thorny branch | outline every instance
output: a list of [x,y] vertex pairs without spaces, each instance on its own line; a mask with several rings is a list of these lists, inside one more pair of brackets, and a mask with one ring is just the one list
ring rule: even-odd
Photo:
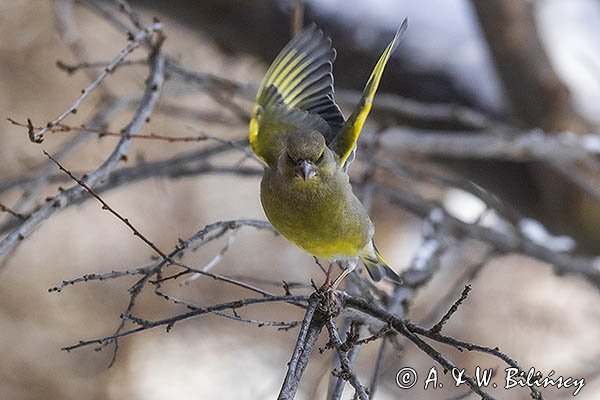
[[[62,173],[53,175],[47,166],[32,174],[0,183],[0,195],[11,190],[33,188],[31,197],[36,197],[45,185],[73,180],[77,184],[63,190],[30,213],[22,214],[0,203],[0,210],[15,217],[0,226],[0,234],[6,234],[0,242],[0,261],[6,261],[14,249],[43,222],[61,210],[93,197],[156,253],[157,257],[144,265],[101,273],[90,273],[61,283],[48,291],[59,292],[75,284],[133,277],[137,279],[129,290],[129,300],[113,333],[104,337],[82,341],[63,348],[68,351],[87,346],[100,350],[115,343],[112,364],[117,353],[119,339],[159,327],[169,330],[180,322],[210,314],[259,327],[266,326],[287,330],[299,326],[297,338],[278,399],[293,399],[300,388],[301,381],[323,327],[327,330],[329,341],[324,350],[332,350],[339,360],[339,370],[331,371],[341,382],[332,392],[331,399],[341,398],[344,381],[350,382],[358,399],[373,397],[386,350],[399,337],[411,343],[449,372],[457,366],[448,355],[436,349],[430,342],[488,354],[523,372],[517,361],[497,348],[471,343],[441,333],[442,329],[467,299],[469,285],[434,326],[428,329],[407,320],[410,304],[416,294],[441,268],[441,258],[451,247],[467,237],[484,243],[489,249],[476,270],[481,268],[493,257],[515,252],[544,261],[560,274],[575,274],[600,288],[600,270],[597,258],[585,257],[544,246],[519,231],[519,215],[475,184],[400,165],[387,155],[392,151],[430,156],[510,160],[535,160],[565,167],[574,163],[592,173],[580,179],[582,185],[594,185],[589,177],[600,170],[597,157],[600,152],[598,135],[547,134],[537,131],[522,132],[475,110],[444,104],[422,104],[391,95],[378,95],[378,111],[418,126],[424,121],[446,125],[459,125],[470,131],[464,134],[414,133],[394,127],[380,129],[361,178],[355,186],[364,190],[364,198],[370,206],[373,195],[424,219],[423,240],[408,268],[401,273],[405,283],[387,291],[376,286],[357,272],[349,277],[348,293],[314,286],[311,294],[299,294],[307,286],[228,276],[213,272],[213,268],[227,256],[236,233],[244,226],[273,232],[268,222],[248,219],[219,221],[204,227],[186,239],[180,239],[170,252],[163,252],[153,242],[102,198],[102,193],[146,179],[164,177],[173,179],[211,173],[255,177],[261,173],[261,169],[218,163],[214,159],[233,151],[239,151],[249,158],[247,139],[231,140],[204,133],[188,136],[139,132],[155,110],[166,75],[194,86],[205,92],[243,123],[248,119],[248,111],[234,100],[252,100],[256,86],[188,69],[163,50],[162,25],[157,21],[145,27],[139,14],[124,0],[114,0],[121,17],[106,3],[81,0],[82,4],[129,36],[129,42],[110,62],[93,62],[74,37],[69,20],[62,21],[63,36],[80,60],[75,64],[57,63],[58,67],[71,74],[83,68],[93,77],[92,82],[70,106],[44,126],[34,126],[33,122],[21,123],[9,118],[10,123],[26,127],[31,141],[39,143],[50,133],[71,132],[117,137],[119,141],[110,155],[95,171],[86,173],[72,172],[61,164],[61,158],[77,146],[77,137],[54,156],[44,152]],[[107,130],[107,122],[131,100],[105,98],[91,124],[74,127],[62,122],[77,111],[110,74],[125,65],[148,65],[150,70],[143,94],[129,123],[119,132]],[[398,189],[395,181],[378,179],[381,174],[400,171],[407,172],[412,181],[470,192],[500,217],[509,229],[484,226],[480,222],[468,223],[449,214],[435,201],[414,193]],[[188,283],[201,278],[207,278],[254,293],[254,297],[207,305],[181,299],[167,292],[163,284],[174,281]],[[161,140],[165,143],[216,141],[215,145],[136,165],[118,168],[119,162],[125,159],[131,139]],[[185,307],[185,311],[163,319],[151,320],[136,315],[135,306],[140,294],[149,287],[160,298],[172,304]],[[247,318],[238,313],[250,306],[286,303],[304,311],[303,322]],[[363,386],[357,372],[358,349],[378,341],[380,350],[369,386]],[[197,268],[181,260],[189,252],[198,250],[206,244],[229,237],[208,263]],[[484,400],[494,398],[465,375],[467,386]],[[359,93],[344,90],[337,92],[339,102],[353,104]],[[125,60],[139,46],[148,51],[148,60]],[[342,340],[336,321],[338,315],[351,325],[346,338]],[[531,396],[543,400],[541,392],[531,388]],[[449,300],[444,297],[439,306],[444,311]],[[275,287],[272,292],[260,287],[267,284]],[[298,19],[303,2],[299,1],[296,13]],[[60,2],[60,7],[73,6],[68,2]]]

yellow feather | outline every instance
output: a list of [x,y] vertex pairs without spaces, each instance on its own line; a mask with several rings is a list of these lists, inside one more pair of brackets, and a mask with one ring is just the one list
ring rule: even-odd
[[[292,57],[296,54],[296,50],[290,49],[289,53],[288,53],[278,62],[275,63],[270,67],[265,76],[265,82],[262,86],[263,88],[274,82],[274,81],[279,75],[282,69]],[[259,89],[259,93],[261,92]]]
[[357,141],[367,117],[371,109],[374,97],[379,85],[380,80],[386,65],[393,51],[397,46],[401,35],[406,29],[407,25],[406,19],[397,32],[394,38],[388,45],[380,57],[371,74],[364,88],[362,98],[340,132],[334,145],[335,151],[340,157],[340,167],[343,167],[354,149]]
[[255,105],[250,122],[250,129],[249,140],[252,148],[255,153],[264,161],[261,156],[260,150],[258,144],[258,140],[259,124],[260,116],[259,112],[261,108],[259,105]]
[[279,87],[282,93],[285,101],[288,97],[292,97],[292,95],[302,90],[302,87],[297,88],[290,95],[290,88],[294,87],[308,75],[306,73],[302,73],[306,66],[311,65],[307,62],[304,62],[285,78]]
[[297,71],[293,70],[296,66],[303,58],[303,54],[300,54],[298,57],[294,58],[285,66],[273,81],[274,85],[281,89],[286,86],[282,82],[294,77],[297,75]]

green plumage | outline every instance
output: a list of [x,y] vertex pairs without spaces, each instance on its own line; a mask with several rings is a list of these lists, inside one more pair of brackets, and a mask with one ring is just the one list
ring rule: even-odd
[[307,134],[303,132],[292,133],[292,137],[301,135],[305,139],[304,148],[291,147],[291,151],[296,151],[299,157],[315,161],[318,171],[313,178],[305,180],[295,175],[295,163],[291,164],[287,157],[282,157],[277,168],[266,168],[261,185],[261,201],[267,217],[281,234],[297,245],[313,255],[329,259],[345,257],[358,257],[361,249],[365,247],[373,236],[373,226],[361,203],[352,192],[348,177],[337,165],[333,153],[323,145],[324,158],[320,163],[316,163],[319,155],[311,157],[310,146],[318,147],[318,142],[311,142],[313,135],[320,135],[314,131]]
[[405,21],[375,67],[366,85],[363,97],[348,120],[344,121],[343,115],[334,100],[332,65],[336,54],[330,42],[314,25],[309,27],[292,39],[276,58],[267,72],[259,90],[250,125],[250,140],[253,150],[266,165],[261,185],[261,201],[267,217],[277,231],[289,240],[313,255],[333,260],[353,258],[361,258],[373,280],[381,280],[385,275],[395,280],[400,279],[386,264],[373,243],[374,226],[364,208],[352,191],[346,170],[361,130],[369,111],[384,68],[406,26]]

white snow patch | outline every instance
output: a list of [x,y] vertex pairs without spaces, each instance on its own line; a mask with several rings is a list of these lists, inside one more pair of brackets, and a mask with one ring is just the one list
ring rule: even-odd
[[588,151],[595,153],[600,153],[600,135],[598,134],[590,134],[586,135],[581,136],[581,143],[584,148]]
[[593,267],[599,271],[600,271],[600,256],[596,257],[595,257],[592,263]]
[[437,207],[433,209],[432,209],[429,215],[429,219],[434,223],[440,223],[444,220],[445,215],[444,211],[441,208]]
[[437,238],[433,238],[425,241],[418,249],[416,253],[412,263],[411,268],[418,270],[425,270],[440,247],[441,244]]
[[563,235],[559,236],[554,236],[548,232],[544,226],[538,221],[531,219],[522,219],[519,223],[519,228],[522,234],[530,240],[535,243],[556,252],[568,252],[574,250],[576,243],[574,239],[568,236]]
[[469,223],[474,223],[484,211],[486,207],[485,203],[480,199],[470,193],[457,189],[451,189],[447,191],[443,201],[444,207],[449,213],[463,221]]

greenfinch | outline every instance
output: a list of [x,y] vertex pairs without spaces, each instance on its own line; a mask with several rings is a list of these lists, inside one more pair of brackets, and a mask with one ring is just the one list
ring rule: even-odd
[[366,84],[361,100],[346,121],[334,99],[332,66],[336,55],[330,39],[312,24],[294,37],[281,51],[268,69],[259,89],[251,118],[249,139],[252,149],[264,163],[264,173],[261,183],[260,197],[265,214],[275,229],[287,239],[312,255],[334,261],[346,261],[346,268],[336,280],[338,282],[355,268],[360,258],[374,282],[386,277],[400,283],[400,278],[386,263],[373,243],[374,227],[365,209],[352,190],[347,172],[348,165],[354,157],[357,141],[373,102],[384,68],[407,26],[406,19],[377,62]]

